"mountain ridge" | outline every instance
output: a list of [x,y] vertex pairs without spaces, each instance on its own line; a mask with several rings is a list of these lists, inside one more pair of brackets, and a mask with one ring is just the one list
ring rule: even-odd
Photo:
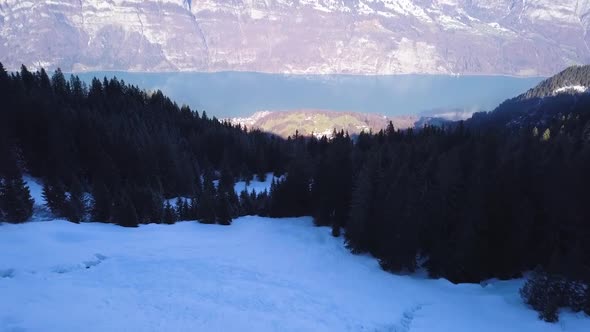
[[541,128],[550,126],[551,124],[572,121],[572,116],[576,122],[581,112],[587,111],[587,107],[590,103],[590,95],[588,91],[590,84],[590,65],[571,66],[548,78],[524,93],[503,102],[491,112],[479,112],[474,114],[472,118],[466,121],[468,125],[481,128],[506,127],[518,130],[523,129],[537,127]]
[[0,54],[4,54],[2,61],[8,69],[16,69],[22,64],[49,69],[60,67],[65,71],[117,70],[154,72],[161,71],[247,71],[296,74],[355,74],[378,75],[415,73],[434,74],[540,76],[551,75],[566,65],[590,62],[587,32],[590,25],[590,2],[573,0],[527,2],[510,0],[483,1],[461,0],[310,0],[226,1],[150,0],[56,0],[49,2],[33,2],[21,0],[4,0],[0,5]]

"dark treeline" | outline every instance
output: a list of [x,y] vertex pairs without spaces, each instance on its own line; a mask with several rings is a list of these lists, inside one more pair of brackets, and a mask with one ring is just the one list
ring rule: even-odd
[[[361,134],[355,144],[341,132],[332,141],[307,139],[307,149],[296,159],[307,160],[297,171],[296,176],[289,172],[286,180],[272,187],[270,215],[277,216],[313,215],[318,225],[331,225],[336,235],[344,225],[347,244],[353,252],[369,252],[379,259],[384,269],[395,271],[406,270],[413,271],[422,260],[432,276],[443,276],[455,282],[476,282],[492,277],[511,278],[539,265],[573,275],[588,276],[590,263],[590,216],[588,188],[590,184],[590,112],[567,116],[542,129],[530,128],[515,133],[503,130],[474,133],[462,126],[448,130],[431,127],[418,131],[385,130],[375,135]],[[586,104],[582,107],[590,106],[589,97]]]
[[[412,271],[424,266],[432,277],[443,277],[455,282],[478,282],[492,277],[505,278],[520,277],[523,271],[538,270],[522,291],[523,298],[547,320],[557,320],[557,308],[566,306],[590,313],[590,194],[590,96],[551,99],[543,102],[554,111],[539,121],[521,122],[518,127],[505,125],[508,112],[478,116],[474,120],[444,128],[427,126],[419,130],[397,130],[391,126],[377,133],[364,133],[353,139],[343,132],[334,132],[331,139],[296,136],[285,140],[257,131],[248,132],[173,103],[159,92],[149,94],[117,80],[95,80],[87,87],[74,76],[68,80],[58,71],[50,77],[43,71],[32,73],[23,67],[19,73],[9,74],[0,68],[0,96],[3,106],[0,111],[0,207],[6,220],[25,221],[33,206],[21,176],[23,172],[44,179],[44,194],[52,213],[76,221],[89,220],[113,222],[129,227],[148,222],[174,223],[178,219],[227,224],[236,216],[251,214],[279,217],[312,215],[317,225],[331,227],[334,236],[344,234],[348,248],[355,253],[371,253],[386,271]],[[269,193],[234,192],[234,181],[265,177],[266,171],[287,176],[273,182]],[[174,207],[163,199],[182,196],[190,199],[179,199]],[[482,125],[486,118],[494,119],[494,124]],[[518,109],[516,101],[504,108]],[[85,193],[93,194],[89,204]]]
[[[116,79],[95,79],[88,86],[75,76],[68,79],[58,70],[50,78],[44,70],[30,72],[24,65],[18,73],[9,74],[0,66],[0,174],[2,181],[4,219],[22,222],[31,216],[32,205],[20,176],[25,172],[44,181],[44,195],[52,212],[56,215],[74,221],[81,221],[87,218],[98,221],[113,222],[128,226],[149,222],[160,222],[169,210],[163,203],[165,198],[180,196],[194,198],[194,208],[175,212],[174,216],[169,215],[167,220],[185,217],[200,218],[207,222],[225,223],[240,212],[237,203],[228,208],[218,202],[236,202],[238,197],[233,191],[234,178],[252,179],[256,175],[263,178],[268,171],[279,173],[285,168],[289,153],[283,140],[259,131],[246,131],[185,107],[179,107],[160,92],[148,93]],[[203,200],[202,209],[197,212],[196,197]],[[91,193],[93,200],[89,202],[85,193]],[[220,180],[220,186],[213,186],[214,180]],[[262,204],[253,202],[252,209]],[[257,200],[249,195],[249,200]],[[266,200],[263,194],[260,200]]]
[[271,190],[271,216],[313,215],[317,224],[332,226],[334,235],[338,235],[344,225],[347,246],[355,253],[369,253],[379,259],[381,266],[388,271],[411,271],[424,266],[432,277],[444,277],[454,282],[476,282],[495,277],[504,279],[518,277],[525,271],[538,270],[522,292],[523,299],[541,313],[542,319],[556,321],[559,306],[590,312],[590,193],[590,95],[575,96],[557,98],[543,101],[557,113],[538,122],[521,123],[519,128],[504,125],[479,127],[480,119],[446,128],[426,127],[421,130],[395,130],[392,126],[376,134],[361,134],[354,142],[343,133],[335,133],[333,140],[306,140],[306,149],[295,149],[301,154],[295,159],[305,161]]

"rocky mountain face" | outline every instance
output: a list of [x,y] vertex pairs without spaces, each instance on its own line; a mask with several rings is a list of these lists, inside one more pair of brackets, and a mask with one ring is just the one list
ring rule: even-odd
[[566,66],[590,61],[588,29],[590,25],[590,0],[255,0],[54,0],[50,1],[0,0],[0,60],[7,68],[15,69],[22,63],[31,66],[59,67],[68,71],[111,70],[142,71],[221,71],[228,70],[282,73],[314,73],[389,74],[410,73],[463,74],[550,75]]

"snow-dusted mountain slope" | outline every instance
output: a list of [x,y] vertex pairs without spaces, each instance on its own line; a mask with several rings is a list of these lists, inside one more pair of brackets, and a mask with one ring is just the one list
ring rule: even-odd
[[517,292],[523,281],[491,282],[484,287],[478,284],[454,285],[444,280],[430,280],[415,276],[398,276],[382,271],[375,260],[367,256],[353,256],[344,246],[341,239],[331,237],[329,229],[314,227],[310,218],[272,220],[255,216],[237,219],[230,227],[184,222],[173,225],[144,225],[136,229],[122,228],[114,225],[94,223],[74,224],[57,220],[16,225],[0,224],[0,331],[113,331],[259,331],[315,331],[387,331],[418,332],[456,331],[507,332],[590,331],[590,320],[582,314],[561,313],[559,324],[545,323],[537,318],[537,313],[523,304]]
[[385,74],[409,73],[551,75],[569,64],[590,62],[588,29],[590,1],[586,0],[315,0],[55,0],[48,1],[0,0],[0,61],[13,70],[23,63],[30,66],[61,67],[65,70],[205,71],[233,70],[290,73],[340,73]]

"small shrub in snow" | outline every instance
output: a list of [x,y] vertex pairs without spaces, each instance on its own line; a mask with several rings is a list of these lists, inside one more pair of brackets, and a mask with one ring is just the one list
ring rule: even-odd
[[587,303],[588,286],[581,282],[569,280],[563,276],[548,273],[539,270],[528,280],[520,291],[521,296],[526,303],[539,313],[539,318],[549,322],[554,322],[558,321],[558,312],[559,308],[567,307],[576,312],[584,310]]

